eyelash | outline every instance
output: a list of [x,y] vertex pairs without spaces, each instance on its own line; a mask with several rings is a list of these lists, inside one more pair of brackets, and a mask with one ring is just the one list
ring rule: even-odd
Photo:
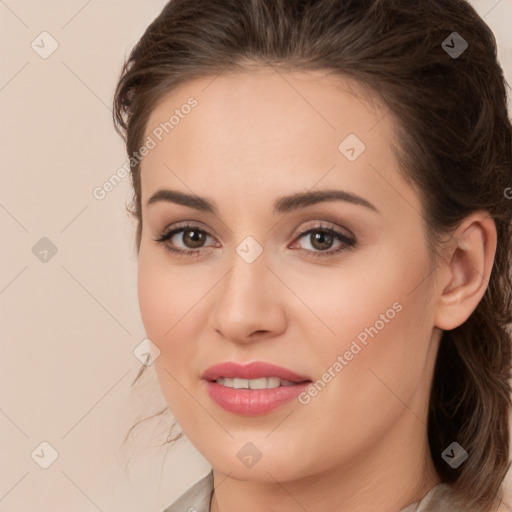
[[[331,227],[324,225],[320,224],[311,228],[307,228],[299,232],[296,239],[298,239],[314,232],[323,232],[331,235],[344,244],[339,249],[324,251],[313,251],[306,249],[299,249],[308,253],[314,257],[327,257],[353,249],[356,245],[356,240],[349,237]],[[153,239],[155,242],[163,244],[164,248],[174,254],[181,257],[192,256],[200,256],[205,248],[193,249],[187,250],[169,246],[166,242],[175,235],[181,232],[185,232],[189,230],[194,231],[198,231],[212,237],[208,232],[191,223],[186,224],[168,231],[164,231],[158,238]]]

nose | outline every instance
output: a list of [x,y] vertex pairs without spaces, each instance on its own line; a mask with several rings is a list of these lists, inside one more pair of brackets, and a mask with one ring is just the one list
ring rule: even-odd
[[246,344],[255,341],[275,337],[282,333],[286,327],[285,303],[286,299],[283,284],[274,274],[268,266],[268,262],[264,251],[252,264],[246,261],[235,252],[232,261],[232,267],[216,287],[216,292],[212,297],[215,302],[210,319],[211,325],[217,333],[226,339],[239,344]]

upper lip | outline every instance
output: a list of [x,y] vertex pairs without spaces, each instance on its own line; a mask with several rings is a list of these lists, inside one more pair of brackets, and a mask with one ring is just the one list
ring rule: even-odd
[[205,370],[201,376],[204,380],[213,381],[221,377],[233,378],[254,379],[265,377],[277,377],[283,380],[287,380],[293,382],[311,381],[309,377],[298,374],[286,368],[263,362],[254,362],[243,365],[230,361],[212,366]]

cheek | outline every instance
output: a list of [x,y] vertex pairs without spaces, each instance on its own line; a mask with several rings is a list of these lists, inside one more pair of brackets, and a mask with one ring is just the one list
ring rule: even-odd
[[149,259],[145,254],[140,254],[139,258],[137,282],[140,313],[147,337],[157,346],[160,352],[153,365],[163,392],[168,402],[171,403],[175,401],[176,382],[172,377],[176,378],[181,382],[184,377],[178,373],[189,366],[185,362],[186,356],[186,349],[191,344],[179,342],[184,340],[184,330],[190,318],[185,315],[184,304],[184,294],[186,289],[183,284],[176,283],[175,274],[169,266],[163,265],[158,262],[158,258]]
[[198,344],[201,326],[206,323],[199,318],[205,314],[204,309],[207,302],[203,299],[211,284],[200,280],[194,281],[194,273],[191,267],[170,264],[168,258],[157,251],[145,250],[141,248],[139,255],[137,279],[138,298],[141,317],[147,337],[160,349],[160,356],[155,362],[156,372],[162,372],[164,368],[177,377],[191,379],[195,377],[190,363],[201,348]]
[[402,321],[408,316],[413,324],[428,298],[418,287],[428,274],[427,262],[419,255],[397,243],[362,252],[356,253],[337,267],[298,271],[281,270],[285,281],[293,283],[294,294],[302,300],[290,302],[297,305],[292,319],[302,323],[303,330],[308,331],[310,340],[318,340],[319,336],[324,340],[320,347],[317,342],[315,348],[327,353],[348,349],[352,340],[359,335],[362,342],[377,330],[377,337],[394,329],[403,329],[407,324]]
[[[162,251],[147,249],[141,245],[138,262],[137,283],[138,300],[142,319],[148,337],[157,344],[170,341],[175,331],[181,327],[180,320],[191,307],[194,302],[194,287],[187,279],[187,270],[181,269],[177,266],[170,265],[166,255],[161,253]],[[162,350],[165,347],[158,347]]]
[[139,259],[137,279],[138,297],[140,310],[143,323],[147,334],[150,339],[158,345],[159,341],[170,327],[169,320],[170,322],[169,313],[174,311],[173,305],[174,299],[171,289],[169,289],[164,276],[160,270],[158,265],[152,264],[142,255]]
[[179,283],[180,279],[169,265],[162,264],[156,255],[151,256],[141,248],[139,255],[137,282],[139,306],[141,317],[147,337],[158,347],[160,353],[153,366],[163,394],[170,408],[179,410],[181,404],[186,401],[177,382],[185,383],[188,376],[183,373],[184,368],[189,368],[187,361],[187,347],[190,348],[190,343],[183,343],[184,337],[184,330],[189,319],[185,314],[184,303],[185,283]]
[[425,284],[419,286],[415,292],[410,295],[410,288],[402,283],[396,283],[393,293],[383,293],[380,302],[375,302],[372,317],[366,319],[367,323],[351,338],[362,348],[347,368],[345,383],[359,398],[358,403],[364,414],[372,416],[377,410],[390,416],[403,412],[403,403],[409,403],[429,377],[428,373],[432,331],[424,318],[428,317],[427,302],[428,291]]
[[[357,264],[350,265],[350,272],[340,271],[337,279],[333,271],[330,279],[317,275],[315,288],[311,286],[311,274],[300,279],[296,289],[312,311],[318,312],[318,318],[311,314],[303,315],[302,329],[311,341],[310,349],[312,366],[344,377],[339,378],[332,388],[341,396],[348,397],[353,392],[365,395],[370,402],[377,403],[379,395],[390,394],[378,377],[392,387],[403,388],[415,382],[417,374],[424,368],[430,342],[432,306],[430,302],[428,256],[419,250],[396,243],[366,255],[359,254]],[[337,356],[344,358],[341,364]],[[295,318],[301,318],[296,312]]]

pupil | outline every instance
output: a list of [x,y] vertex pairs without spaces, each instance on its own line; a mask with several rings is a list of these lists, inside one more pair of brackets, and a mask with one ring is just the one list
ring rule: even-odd
[[188,234],[192,233],[195,235],[193,236],[187,236],[186,238],[190,239],[192,241],[192,245],[195,246],[200,246],[202,241],[202,234],[200,231],[194,230],[189,230],[185,232]]
[[315,233],[314,236],[313,241],[314,239],[313,247],[317,241],[320,242],[320,249],[325,249],[330,247],[322,247],[322,243],[327,243],[327,246],[330,246],[332,243],[332,235],[329,233]]

